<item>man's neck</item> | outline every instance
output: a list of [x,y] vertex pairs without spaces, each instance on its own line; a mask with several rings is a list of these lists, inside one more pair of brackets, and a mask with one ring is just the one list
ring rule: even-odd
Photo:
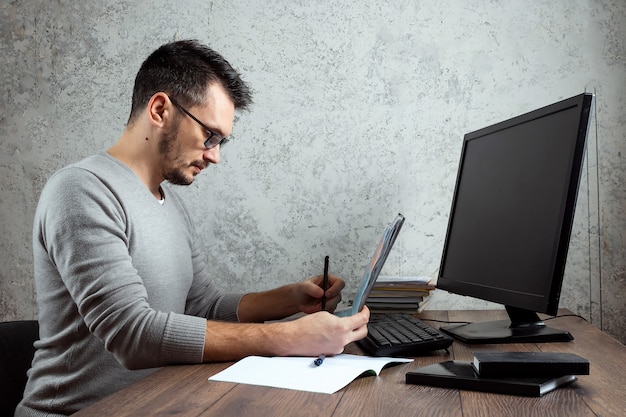
[[157,145],[149,143],[147,139],[141,139],[137,135],[133,135],[132,130],[127,129],[113,146],[107,150],[110,155],[129,167],[140,179],[157,199],[161,200],[162,196],[160,188],[160,185],[164,180],[156,168],[159,165],[150,157],[154,154],[152,147]]

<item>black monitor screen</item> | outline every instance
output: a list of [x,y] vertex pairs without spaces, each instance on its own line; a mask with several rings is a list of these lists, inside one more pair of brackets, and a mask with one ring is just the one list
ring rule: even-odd
[[504,304],[508,311],[536,312],[556,314],[567,254],[593,96],[589,94],[583,94],[465,135],[437,287],[448,291]]

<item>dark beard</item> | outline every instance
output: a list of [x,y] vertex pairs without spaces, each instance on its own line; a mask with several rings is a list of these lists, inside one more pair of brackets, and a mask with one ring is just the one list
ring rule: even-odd
[[164,171],[163,176],[166,180],[172,184],[179,185],[190,185],[193,181],[193,177],[190,178],[184,174],[183,170],[187,167],[182,163],[176,164],[179,159],[179,149],[177,145],[178,130],[180,123],[178,123],[164,135],[159,145],[159,152],[163,160],[175,163],[173,167],[168,168]]

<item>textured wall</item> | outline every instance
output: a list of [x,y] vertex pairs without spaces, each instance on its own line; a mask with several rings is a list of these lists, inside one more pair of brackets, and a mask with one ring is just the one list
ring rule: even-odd
[[[36,317],[31,270],[31,224],[39,192],[49,175],[60,167],[112,145],[122,130],[129,111],[133,78],[142,60],[157,46],[173,39],[198,38],[223,53],[254,87],[256,103],[251,112],[237,115],[232,143],[223,151],[221,164],[203,173],[192,186],[180,189],[191,207],[209,262],[221,287],[227,290],[261,290],[321,272],[324,254],[331,255],[331,269],[355,287],[382,227],[401,211],[408,219],[384,273],[391,274],[430,274],[438,268],[463,134],[584,91],[596,92],[597,102],[561,305],[575,310],[624,341],[626,337],[626,310],[622,295],[626,285],[626,168],[624,163],[626,136],[626,7],[624,1],[596,2],[588,0],[517,2],[414,1],[386,2],[277,0],[273,2],[215,1],[82,1],[4,0],[0,5],[0,86],[0,223],[0,319]],[[485,307],[480,302],[438,293],[430,308]]]

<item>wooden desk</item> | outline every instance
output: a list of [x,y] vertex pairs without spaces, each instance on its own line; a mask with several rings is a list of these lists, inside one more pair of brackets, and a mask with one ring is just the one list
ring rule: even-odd
[[[335,394],[329,395],[231,383],[207,381],[208,377],[226,368],[230,363],[165,367],[152,375],[80,411],[74,416],[150,416],[169,415],[192,416],[290,416],[332,417],[375,416],[405,417],[410,416],[441,416],[450,417],[493,416],[624,416],[626,412],[626,347],[582,319],[575,317],[561,317],[549,321],[549,326],[569,330],[574,337],[575,341],[564,343],[493,345],[467,345],[455,341],[450,350],[450,354],[443,352],[433,355],[416,358],[415,362],[384,369],[379,377],[365,377],[357,379]],[[416,368],[449,359],[472,360],[472,350],[477,348],[516,351],[555,351],[575,353],[590,360],[590,375],[581,377],[571,386],[554,391],[540,398],[530,398],[405,384],[405,373]],[[481,321],[505,318],[505,311],[424,311],[420,318],[454,321]],[[346,352],[359,353],[358,347],[350,345]],[[566,309],[559,314],[571,314]],[[437,327],[438,323],[428,322]]]

